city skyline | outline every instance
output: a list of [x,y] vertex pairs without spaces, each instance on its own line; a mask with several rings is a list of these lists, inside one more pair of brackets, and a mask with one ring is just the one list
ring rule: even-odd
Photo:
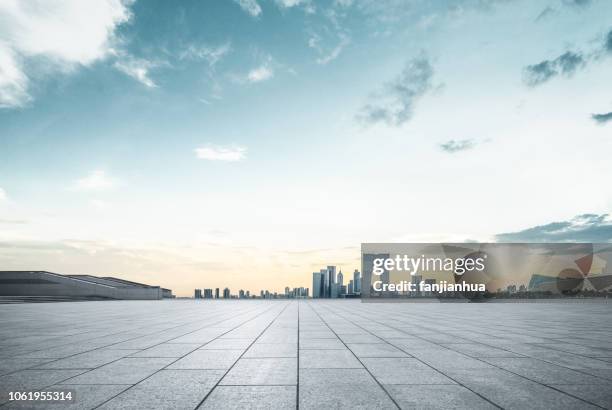
[[77,0],[66,0],[49,6],[9,0],[0,4],[0,203],[0,268],[124,277],[135,282],[155,283],[188,297],[197,286],[284,290],[282,286],[312,287],[312,273],[329,264],[346,268],[345,274],[360,266],[359,247],[362,242],[612,241],[612,198],[607,176],[612,174],[611,101],[607,87],[612,55],[612,3],[603,1],[547,0],[446,0],[437,2],[382,0],[271,0],[186,2],[102,0],[91,4]]

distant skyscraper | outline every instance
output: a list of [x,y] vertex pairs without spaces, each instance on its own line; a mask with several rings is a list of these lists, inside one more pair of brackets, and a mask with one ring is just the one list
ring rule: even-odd
[[242,299],[245,297],[245,293],[244,290],[240,289],[239,292],[239,298]]
[[323,273],[319,272],[313,272],[312,277],[313,275],[312,290],[313,288],[312,297],[315,298],[319,298],[324,297],[324,287],[325,277]]
[[230,289],[226,287],[225,289],[224,287],[223,294],[223,298],[225,299],[229,299],[230,297]]
[[344,284],[343,279],[343,275],[341,270],[340,270],[337,276],[337,282],[339,286],[343,286]]
[[354,292],[354,280],[349,280],[349,283],[347,289],[347,293],[349,294],[353,294]]
[[204,298],[207,299],[212,299],[213,293],[212,294],[212,289],[204,289]]
[[200,289],[195,289],[194,292],[194,298],[197,299],[201,299],[202,297],[202,290]]
[[359,270],[355,269],[354,273],[353,274],[353,287],[354,293],[359,293],[361,290],[361,278]]
[[289,287],[285,287],[285,297],[287,297],[288,298],[290,293],[290,289]]
[[326,283],[327,289],[327,297],[329,298],[333,298],[337,297],[337,293],[336,288],[334,285],[336,284],[336,267],[334,266],[327,266],[327,279]]
[[389,271],[385,269],[381,276],[373,275],[373,264],[375,259],[385,259],[389,258],[390,254],[362,254],[362,268],[363,276],[360,282],[360,293],[367,297],[376,295],[380,297],[381,293],[373,290],[372,285],[374,281],[381,281],[384,283],[389,283]]
[[219,299],[220,295],[220,290],[219,288],[215,288],[215,299]]

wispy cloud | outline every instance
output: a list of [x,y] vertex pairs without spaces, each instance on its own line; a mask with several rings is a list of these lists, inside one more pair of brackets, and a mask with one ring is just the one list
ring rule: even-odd
[[209,145],[201,147],[195,149],[196,157],[202,159],[216,161],[237,162],[246,159],[247,148],[246,147],[234,145],[230,146],[222,146]]
[[249,71],[246,77],[246,80],[251,83],[255,83],[265,81],[271,79],[274,75],[274,70],[270,65],[266,63]]
[[397,78],[383,86],[381,90],[372,95],[369,102],[364,105],[357,117],[360,120],[368,124],[381,123],[381,122],[391,126],[400,126],[410,120],[413,114],[414,108],[417,101],[432,88],[432,80],[434,71],[432,66],[426,57],[420,57],[409,61]]
[[316,60],[317,64],[324,65],[336,59],[340,55],[343,50],[350,42],[350,37],[344,33],[338,33],[338,43],[331,49],[325,49],[321,44],[321,37],[315,34],[312,35],[308,41],[308,46],[316,51],[320,55]]
[[0,33],[0,108],[13,108],[22,107],[32,100],[30,93],[30,78],[37,66],[29,62],[38,57],[45,57],[49,63],[45,66],[45,72],[69,72],[80,65],[87,66],[98,60],[105,58],[112,52],[116,27],[130,20],[129,1],[113,0],[102,0],[94,2],[85,2],[81,0],[67,0],[55,3],[52,7],[41,2],[6,1],[0,2],[0,19],[2,26]]
[[258,4],[257,0],[234,0],[243,10],[249,14],[254,17],[258,17],[262,12],[262,7]]
[[563,75],[570,78],[577,70],[582,68],[586,65],[586,61],[582,54],[577,52],[568,51],[553,60],[543,60],[542,62],[532,65],[526,66],[524,70],[524,81],[528,86],[533,87],[540,85],[559,75]]
[[612,112],[610,112],[606,113],[592,114],[591,117],[596,123],[601,124],[608,123],[606,122],[612,121]]
[[452,139],[448,141],[440,144],[439,145],[440,149],[445,152],[453,154],[462,151],[468,150],[474,148],[476,145],[476,141],[472,139],[468,139],[456,140]]
[[131,56],[126,55],[115,62],[114,66],[120,71],[136,80],[142,84],[149,88],[154,88],[158,85],[149,77],[149,71],[157,65],[145,59],[136,58]]
[[86,176],[82,178],[77,180],[73,186],[73,190],[84,191],[96,191],[107,190],[112,188],[116,186],[116,181],[108,176],[104,170],[94,170]]
[[607,52],[612,53],[612,30],[610,30],[607,34],[605,38],[604,45],[604,50]]
[[557,10],[549,6],[546,6],[540,13],[536,18],[535,21],[538,22],[545,20],[551,17],[557,13]]
[[228,41],[215,47],[213,47],[206,45],[202,45],[198,46],[194,44],[190,45],[179,54],[179,59],[186,60],[206,60],[211,68],[213,67],[227,55],[231,52],[231,42]]
[[305,12],[312,14],[316,12],[316,8],[311,0],[275,0],[275,2],[279,8],[284,9],[288,9],[299,6],[303,8]]
[[497,242],[612,242],[612,222],[609,218],[609,214],[584,214],[567,221],[553,222],[548,224],[537,226],[519,231],[510,233],[504,233],[496,235]]
[[584,7],[585,7],[591,4],[592,2],[592,0],[563,0],[563,3],[569,6]]

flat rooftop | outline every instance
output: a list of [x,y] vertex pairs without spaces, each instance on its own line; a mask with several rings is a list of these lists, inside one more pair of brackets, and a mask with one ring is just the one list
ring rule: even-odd
[[[468,409],[495,408],[612,408],[612,303],[519,303],[457,304],[362,303],[355,301],[164,300],[160,301],[114,301],[0,305],[0,403],[7,403],[9,391],[73,391],[74,402],[57,404],[39,403],[40,408],[121,409],[177,408],[182,409],[281,408],[285,409],[360,408],[464,408]],[[19,408],[19,403],[13,401],[2,408]],[[22,407],[33,408],[37,403],[21,402]]]

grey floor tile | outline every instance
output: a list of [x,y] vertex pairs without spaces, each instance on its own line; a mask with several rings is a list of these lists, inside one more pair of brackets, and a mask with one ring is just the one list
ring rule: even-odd
[[570,396],[538,383],[526,379],[499,369],[480,369],[476,370],[452,370],[447,373],[462,384],[500,406],[507,409],[576,409],[597,408],[583,401]]
[[206,350],[200,349],[188,354],[169,366],[169,369],[228,369],[233,365],[243,352],[242,350]]
[[300,350],[328,350],[333,349],[342,350],[346,350],[346,346],[337,338],[328,338],[324,339],[302,339],[300,342]]
[[248,339],[229,339],[221,338],[212,341],[204,345],[201,349],[206,350],[246,350],[256,338]]
[[300,352],[299,362],[300,368],[350,368],[363,368],[361,364],[349,350],[304,350]]
[[386,387],[389,393],[395,400],[402,409],[426,409],[430,410],[463,409],[467,410],[476,409],[495,409],[499,408],[463,386],[455,385],[394,385]]
[[136,352],[135,350],[103,349],[96,350],[57,360],[43,364],[36,367],[43,369],[91,369],[99,367]]
[[0,403],[5,403],[8,399],[8,393],[18,391],[28,391],[50,386],[75,376],[84,372],[84,370],[22,370],[17,372],[2,376],[0,376]]
[[200,408],[201,409],[237,409],[272,409],[279,410],[296,408],[296,386],[217,386]]
[[181,357],[187,354],[201,346],[200,344],[188,344],[168,343],[165,343],[143,350],[131,354],[131,357],[153,357],[172,358],[176,358]]
[[612,391],[609,386],[597,385],[579,385],[571,384],[569,385],[557,385],[551,386],[558,389],[595,404],[607,409],[612,409]]
[[414,358],[365,358],[361,360],[365,366],[381,384],[404,384],[408,385],[419,384],[454,384],[454,382],[443,374],[426,365]]
[[125,391],[103,405],[100,409],[132,409],[136,410],[145,409],[192,409],[197,407],[198,405],[211,390],[222,376],[224,372],[220,370],[162,370],[143,381]]
[[520,375],[540,383],[547,384],[600,384],[612,384],[609,379],[592,376],[587,374],[532,358],[484,358],[483,360],[493,365]]
[[116,361],[92,370],[70,379],[62,384],[135,384],[171,363],[173,359],[169,358],[123,358]]
[[291,343],[281,344],[255,343],[246,351],[243,357],[248,358],[293,358],[297,357],[297,344]]
[[406,353],[389,344],[384,344],[378,343],[374,344],[370,343],[351,343],[346,345],[356,356],[360,358],[371,357],[409,357]]
[[378,385],[365,369],[300,369],[300,380],[299,399],[300,409],[324,409],[328,408],[341,409],[398,409],[386,392]]
[[280,358],[250,359],[242,358],[235,365],[222,380],[220,384],[225,385],[293,385],[297,384],[297,360],[294,358]]

